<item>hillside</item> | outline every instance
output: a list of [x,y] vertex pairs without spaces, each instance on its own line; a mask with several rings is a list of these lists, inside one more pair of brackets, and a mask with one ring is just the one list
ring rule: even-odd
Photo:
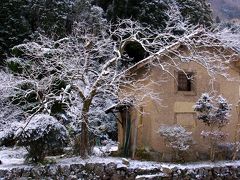
[[218,17],[217,16],[221,19],[219,20],[225,20],[240,19],[240,0],[209,0],[209,1],[211,4],[212,10],[213,8],[213,13],[214,17]]

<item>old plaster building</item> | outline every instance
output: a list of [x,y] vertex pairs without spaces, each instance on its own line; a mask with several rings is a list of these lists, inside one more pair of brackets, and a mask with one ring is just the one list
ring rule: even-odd
[[[239,73],[240,69],[239,62],[240,60],[239,53],[228,66],[228,73],[231,79],[227,79],[221,75],[217,75],[213,78],[207,69],[195,61],[183,62],[173,55],[166,56],[158,57],[164,62],[168,62],[175,58],[174,63],[178,63],[178,67],[173,66],[168,69],[169,73],[164,72],[161,68],[147,63],[140,65],[134,68],[131,73],[135,73],[136,79],[146,76],[146,71],[148,71],[148,77],[143,81],[145,85],[150,84],[151,89],[159,93],[159,98],[162,100],[160,104],[155,98],[144,97],[142,101],[122,111],[121,116],[122,122],[118,125],[120,147],[124,147],[129,149],[129,155],[135,158],[141,158],[145,155],[139,154],[139,152],[145,153],[147,157],[152,156],[151,159],[162,161],[171,161],[173,158],[173,153],[171,148],[167,147],[164,138],[158,132],[161,125],[170,125],[179,124],[188,131],[192,132],[192,136],[194,140],[194,145],[185,154],[186,158],[192,160],[202,160],[207,158],[209,149],[209,145],[201,135],[201,131],[210,129],[205,124],[198,120],[195,112],[193,106],[203,93],[207,92],[211,94],[220,95],[224,96],[231,105],[231,112],[230,123],[221,130],[229,134],[225,142],[232,142],[236,141],[236,132],[240,124],[238,113],[238,103],[240,99]],[[216,53],[207,53],[215,51],[208,47],[209,48],[203,52],[207,55]],[[183,48],[182,53],[189,54],[182,46],[177,48]],[[139,91],[138,96],[146,96]],[[226,54],[230,54],[234,52],[230,50]],[[153,82],[160,82],[162,83],[151,83]],[[126,111],[130,112],[127,115]],[[199,49],[196,51],[203,51]],[[126,123],[128,120],[130,123]],[[219,56],[218,58],[223,58]]]

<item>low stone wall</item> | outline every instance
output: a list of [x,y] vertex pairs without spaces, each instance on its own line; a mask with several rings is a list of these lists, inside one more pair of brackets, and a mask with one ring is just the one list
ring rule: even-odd
[[19,179],[23,180],[26,179],[55,179],[59,180],[64,179],[70,180],[81,179],[111,179],[115,180],[148,179],[199,179],[240,179],[240,164],[236,166],[212,167],[202,167],[191,169],[190,167],[182,169],[175,167],[171,169],[169,168],[159,168],[147,169],[135,168],[137,169],[130,168],[124,165],[118,165],[112,162],[107,164],[101,163],[72,164],[68,165],[60,164],[41,166],[23,166],[11,168],[0,169],[0,179],[10,179],[8,180]]

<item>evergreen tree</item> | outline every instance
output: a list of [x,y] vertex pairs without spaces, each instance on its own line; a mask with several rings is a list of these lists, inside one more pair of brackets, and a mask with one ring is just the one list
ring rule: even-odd
[[206,0],[195,1],[191,0],[94,0],[93,3],[102,7],[105,11],[109,20],[116,21],[117,18],[131,18],[134,20],[138,20],[143,23],[146,23],[154,27],[164,27],[168,17],[166,13],[172,6],[177,5],[182,15],[185,19],[189,19],[191,24],[202,24],[206,26],[210,26],[213,21],[212,19],[210,6]]
[[1,4],[0,9],[0,45],[1,49],[0,52],[0,56],[3,56],[3,53],[7,51],[9,47],[11,47],[22,42],[24,38],[30,34],[31,32],[31,28],[29,23],[27,19],[28,15],[28,1],[26,0],[17,1],[15,0],[2,0],[0,3]]
[[48,35],[53,35],[62,37],[67,33],[71,31],[72,11],[73,1],[71,0],[20,0],[22,1],[14,0],[2,0],[0,3],[1,6],[0,11],[0,57],[2,57],[4,53],[9,53],[9,49],[15,45],[22,43],[24,39],[29,38],[29,35],[36,31],[40,29]]
[[193,24],[201,24],[207,26],[211,26],[211,25],[213,22],[212,15],[212,11],[210,7],[210,5],[207,0],[197,0],[199,1],[191,0],[176,0],[179,5],[181,13],[184,18],[189,18],[190,22]]

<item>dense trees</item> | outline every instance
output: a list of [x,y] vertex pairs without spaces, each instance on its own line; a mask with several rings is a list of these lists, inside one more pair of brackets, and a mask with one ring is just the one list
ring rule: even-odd
[[104,0],[106,1],[98,0],[94,0],[94,3],[98,5],[104,9],[106,13],[109,20],[111,19],[115,20],[118,18],[133,18],[134,20],[138,20],[143,23],[146,23],[152,26],[157,27],[165,27],[165,24],[169,17],[166,15],[166,11],[170,9],[174,6],[177,6],[180,10],[181,14],[185,20],[189,19],[192,24],[202,24],[208,26],[210,26],[212,22],[211,11],[210,6],[206,0],[195,1],[189,0],[157,0],[159,1],[153,0]]
[[200,0],[196,1],[190,0],[176,0],[179,5],[181,13],[185,19],[188,18],[192,24],[201,24],[207,26],[211,26],[211,25],[213,22],[212,15],[212,11],[210,7],[210,5],[207,0]]
[[9,53],[9,48],[13,47],[13,46],[23,42],[24,39],[28,38],[33,33],[38,30],[42,31],[49,35],[59,36],[63,36],[71,31],[72,15],[73,2],[70,0],[52,0],[39,0],[41,1],[33,0],[28,1],[26,0],[17,1],[15,0],[2,0],[0,3],[1,4],[0,13],[0,38],[1,36],[0,43],[0,56],[3,56],[4,53]]
[[90,16],[92,7],[91,3],[96,5],[102,7],[105,12],[107,19],[116,22],[117,18],[131,18],[147,24],[157,28],[163,28],[166,26],[166,22],[169,18],[166,13],[170,9],[174,6],[177,6],[180,10],[183,19],[189,19],[192,24],[203,24],[208,26],[212,23],[210,7],[208,5],[205,0],[198,1],[184,0],[161,0],[157,1],[153,0],[148,1],[144,0],[98,0],[52,0],[54,1],[46,0],[42,0],[38,1],[34,0],[29,1],[25,0],[21,1],[9,0],[3,0],[1,3],[0,14],[1,18],[0,35],[1,36],[0,43],[0,54],[2,58],[6,52],[9,54],[9,48],[20,43],[25,39],[29,39],[29,36],[36,31],[40,31],[45,34],[57,37],[62,37],[71,32],[73,20],[83,18],[82,14]]

